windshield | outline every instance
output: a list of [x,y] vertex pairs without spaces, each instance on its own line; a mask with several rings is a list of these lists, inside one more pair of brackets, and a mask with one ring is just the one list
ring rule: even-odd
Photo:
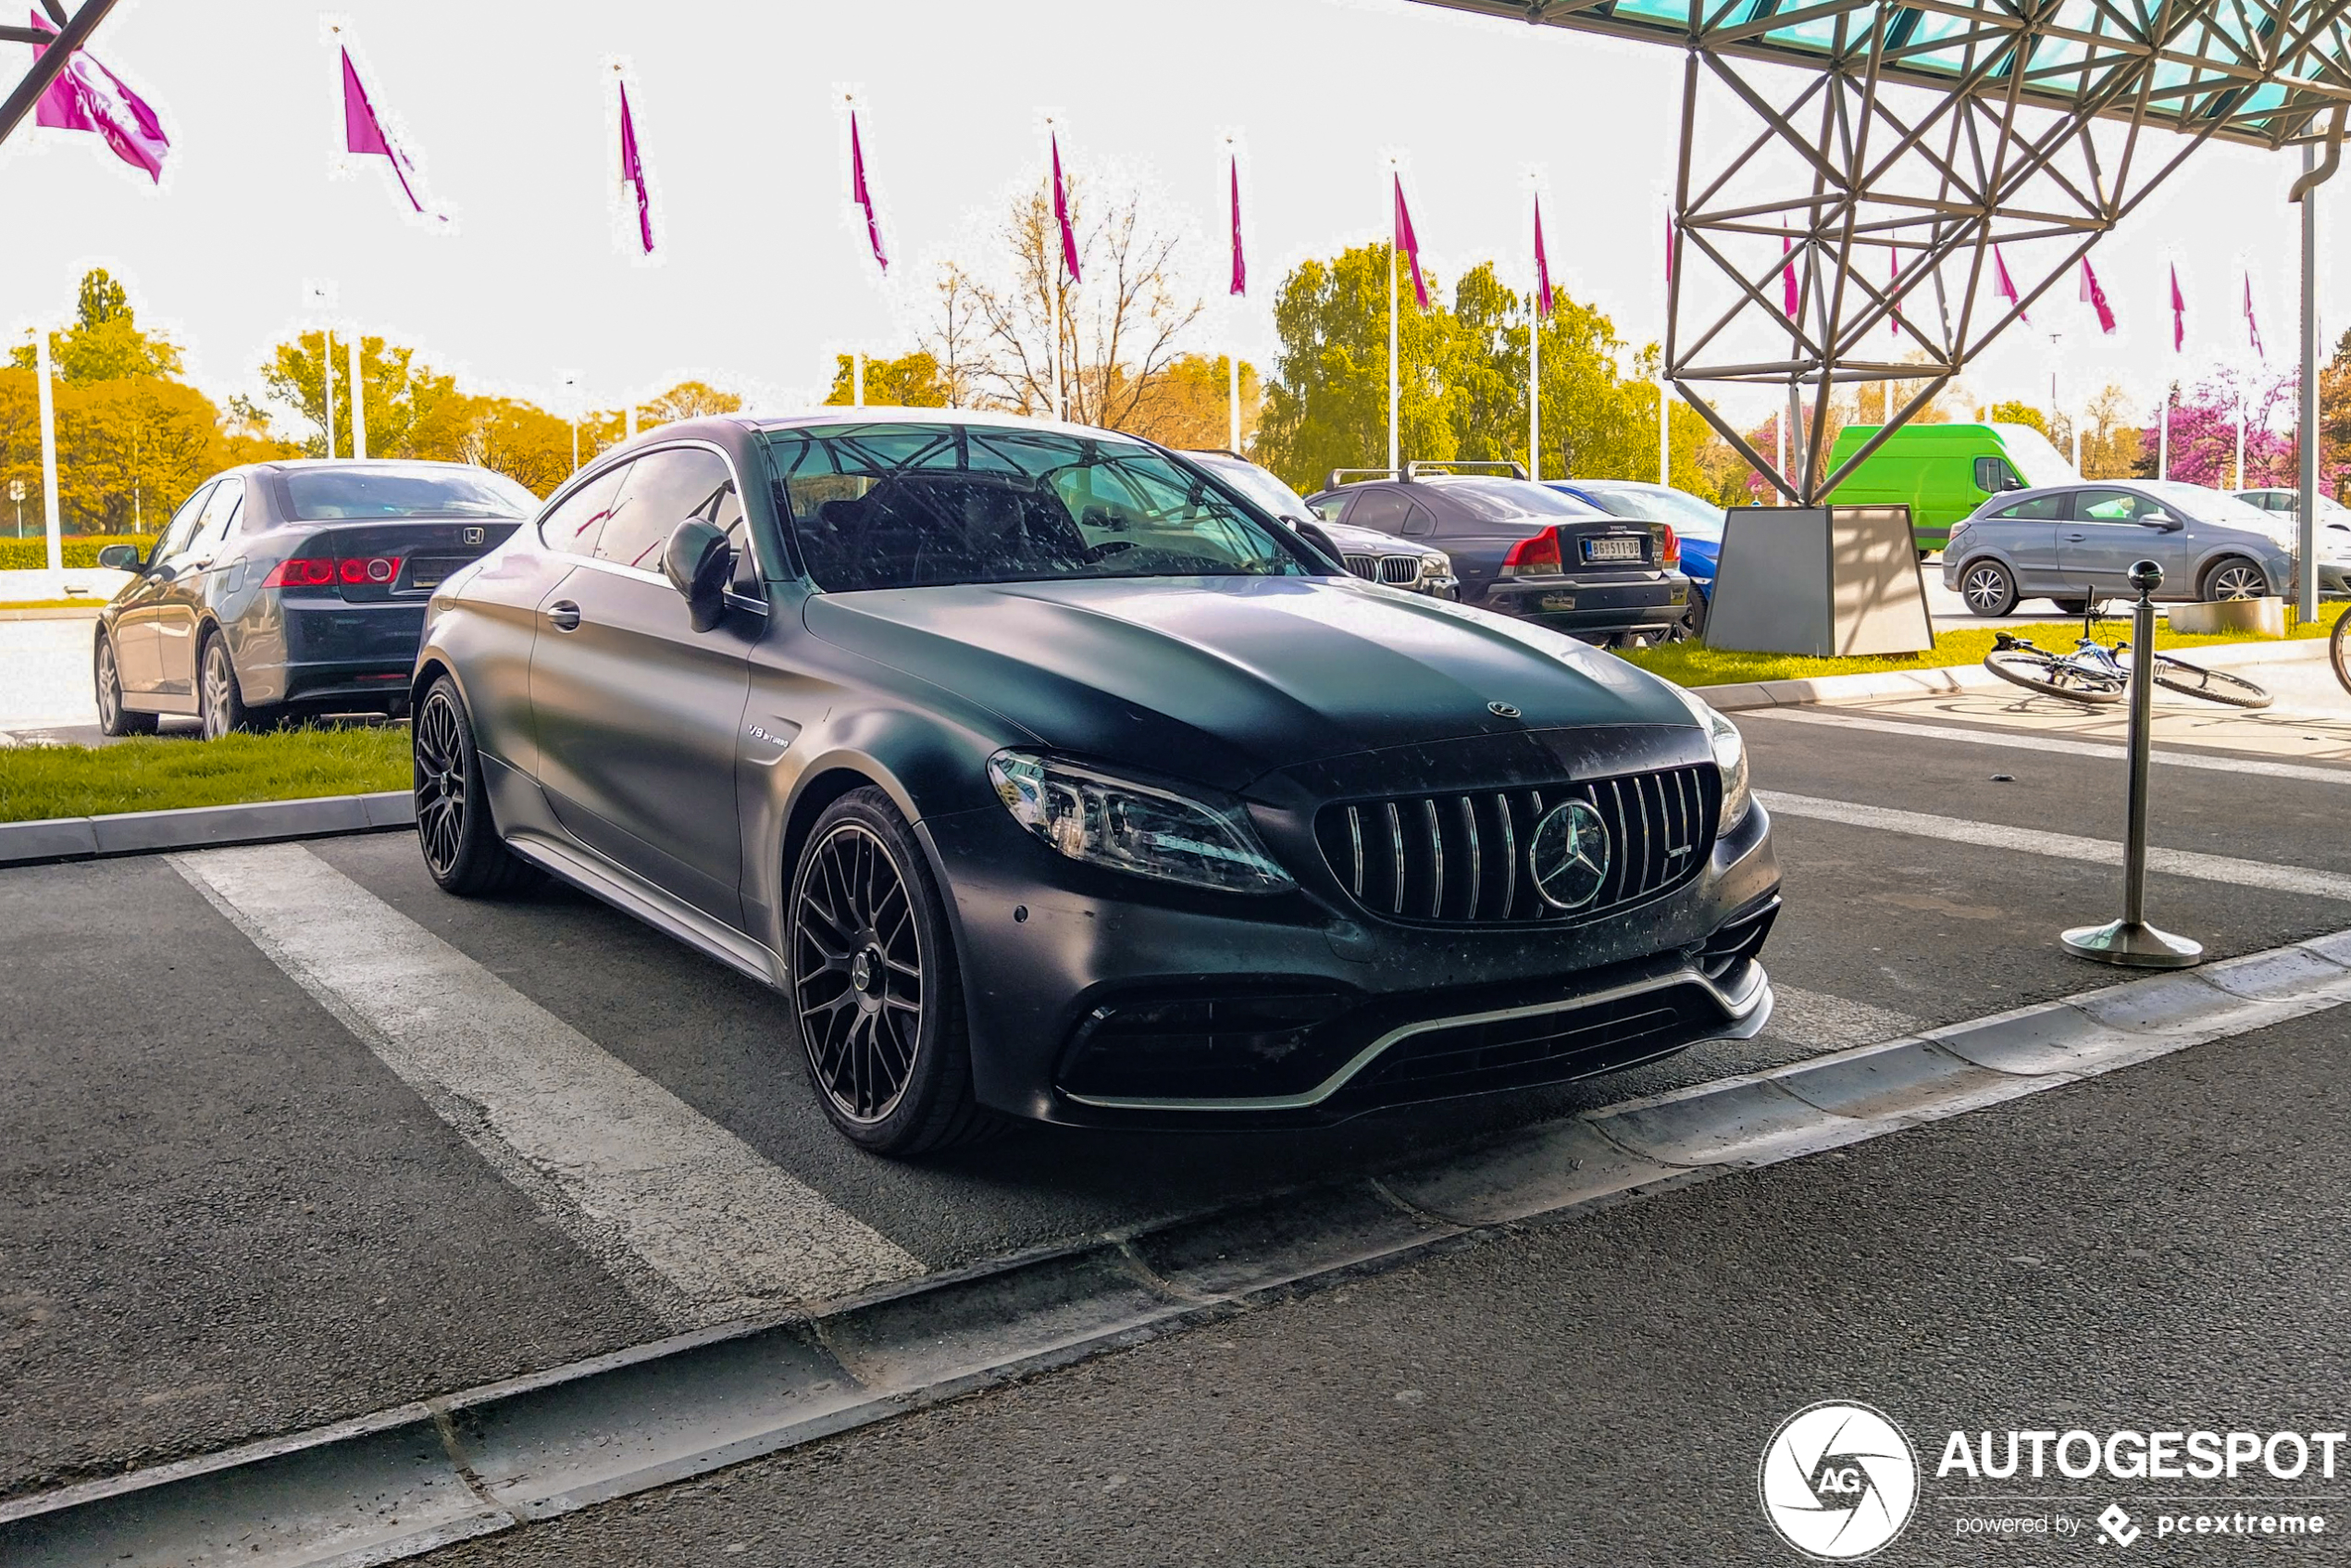
[[1988,427],[1996,432],[2007,458],[2016,467],[2027,489],[2081,482],[2082,476],[2043,433],[2028,425],[2002,423]]
[[1586,518],[1609,515],[1591,504],[1533,481],[1469,479],[1415,481],[1440,491],[1459,509],[1484,522],[1507,522],[1533,516]]
[[1186,454],[1275,516],[1309,520],[1313,515],[1305,501],[1276,476],[1252,463],[1218,454],[1192,452]]
[[838,591],[1029,580],[1159,577],[1314,575],[1316,570],[1276,528],[1156,451],[1126,442],[1020,428],[895,423],[832,425],[770,432],[765,442],[804,562],[819,588]]
[[392,518],[408,516],[525,518],[538,510],[539,500],[511,479],[487,470],[454,467],[444,472],[406,469],[323,468],[287,471],[281,477],[292,519],[301,521]]
[[1610,484],[1578,480],[1574,487],[1612,515],[1631,519],[1666,521],[1684,536],[1719,540],[1724,525],[1723,509],[1684,491],[1645,484]]

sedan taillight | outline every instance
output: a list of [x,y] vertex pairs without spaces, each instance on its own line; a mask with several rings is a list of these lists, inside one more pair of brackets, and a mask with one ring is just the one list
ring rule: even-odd
[[1512,545],[1500,566],[1500,575],[1558,575],[1562,569],[1561,554],[1556,530],[1547,529]]
[[1677,535],[1669,524],[1659,524],[1661,533],[1661,564],[1668,568],[1677,566],[1681,559],[1681,545]]
[[297,557],[283,560],[271,569],[260,585],[265,588],[317,588],[336,585],[391,584],[398,575],[401,562],[399,557],[353,557],[349,558]]

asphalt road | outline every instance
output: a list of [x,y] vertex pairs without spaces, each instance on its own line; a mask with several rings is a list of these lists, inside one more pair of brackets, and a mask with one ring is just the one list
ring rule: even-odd
[[[199,1453],[553,1365],[835,1289],[845,1265],[878,1280],[959,1267],[1429,1154],[1512,1126],[2060,996],[2112,979],[2060,953],[2055,933],[2115,913],[2117,873],[2096,854],[2048,847],[2120,833],[2121,758],[1958,742],[1934,727],[2044,737],[2046,715],[1919,714],[1893,705],[1845,726],[1748,720],[1758,785],[1798,803],[1777,815],[1789,908],[1766,954],[1783,1005],[1765,1037],[1545,1093],[1388,1114],[1315,1134],[1176,1137],[1031,1131],[932,1164],[893,1164],[856,1155],[814,1109],[773,997],[592,902],[556,888],[491,903],[439,895],[404,836],[0,872],[0,1050],[12,1084],[0,1116],[0,1498]],[[474,1549],[585,1561],[810,1560],[938,1561],[931,1534],[975,1561],[1763,1561],[1753,1500],[1731,1504],[1769,1427],[1799,1404],[1842,1392],[1883,1405],[1917,1432],[2009,1401],[2002,1426],[2150,1387],[2138,1328],[2216,1399],[2225,1371],[2273,1424],[2316,1425],[2335,1407],[2341,1349],[2311,1325],[2341,1230],[2333,1014],[1937,1127],[1524,1235],[766,1464]],[[2351,927],[2351,857],[2338,833],[2351,767],[2320,758],[2307,778],[2158,767],[2155,842],[2215,859],[2153,879],[2154,915],[2227,956]],[[717,1167],[767,1182],[833,1272],[775,1268],[707,1285],[694,1270],[743,1247],[723,1193],[596,1167],[614,1127],[644,1116]],[[2088,1264],[2128,1245],[2178,1261],[2107,1302]],[[2308,711],[2265,720],[2277,749],[2351,716],[2314,686]],[[1896,832],[1819,814],[1857,803],[1920,814],[1927,828]],[[667,1521],[678,1550],[649,1551],[646,1521]],[[285,955],[308,941],[333,961],[306,967]]]

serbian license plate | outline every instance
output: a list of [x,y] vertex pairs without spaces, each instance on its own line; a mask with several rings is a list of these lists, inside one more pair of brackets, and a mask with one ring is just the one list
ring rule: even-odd
[[1543,612],[1562,612],[1573,611],[1576,605],[1575,595],[1561,593],[1548,593],[1540,596],[1538,604],[1539,610]]
[[1645,558],[1644,541],[1635,537],[1588,539],[1583,541],[1584,556],[1587,562],[1639,562]]

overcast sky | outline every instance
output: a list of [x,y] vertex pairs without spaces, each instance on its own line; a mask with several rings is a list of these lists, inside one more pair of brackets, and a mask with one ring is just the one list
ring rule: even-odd
[[[160,189],[88,136],[23,126],[0,151],[0,323],[16,342],[36,317],[63,318],[82,269],[102,264],[124,280],[143,318],[184,342],[192,377],[216,395],[254,389],[267,348],[305,325],[303,280],[332,280],[341,318],[408,344],[472,384],[561,407],[557,373],[578,369],[586,401],[607,407],[696,375],[782,408],[822,395],[835,351],[909,349],[927,261],[971,250],[1015,185],[1040,178],[1045,112],[1058,115],[1068,165],[1143,179],[1197,230],[1189,259],[1212,304],[1197,347],[1271,358],[1273,287],[1294,262],[1386,235],[1385,153],[1401,154],[1424,259],[1445,280],[1490,255],[1523,287],[1526,170],[1542,180],[1555,281],[1605,309],[1636,344],[1661,336],[1661,237],[1682,68],[1675,51],[1473,18],[1400,0],[1194,0],[1153,7],[1075,0],[711,6],[349,0],[336,12],[260,2],[227,8],[122,0],[92,51],[155,105],[174,144]],[[2283,201],[2299,157],[2211,146],[2094,254],[2121,331],[2101,339],[2065,284],[2034,320],[2063,329],[2067,399],[2110,380],[2145,391],[2243,348],[2242,270],[2247,270],[2272,359],[2295,350],[2295,211]],[[405,136],[450,223],[411,218],[380,158],[344,158],[330,20],[342,22],[379,107]],[[612,62],[625,60],[661,246],[652,265],[635,259],[616,176]],[[895,264],[883,290],[847,209],[842,90],[860,95],[865,153]],[[1237,308],[1223,300],[1223,136],[1241,141],[1253,296]],[[1985,355],[1972,379],[1980,390],[2046,401],[2049,340],[2018,332]],[[2171,356],[2165,268],[2176,260],[2192,302],[2189,355]],[[2338,331],[2351,305],[2351,266],[2321,264],[2323,323]],[[2332,230],[2351,211],[2349,177],[2327,189]]]

